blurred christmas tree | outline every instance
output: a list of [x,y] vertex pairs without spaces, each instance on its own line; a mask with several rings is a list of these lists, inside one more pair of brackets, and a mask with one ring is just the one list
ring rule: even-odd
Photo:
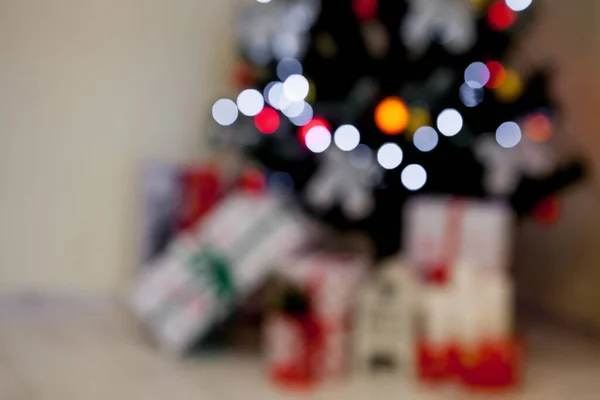
[[506,53],[522,34],[533,13],[532,0],[347,0],[329,1],[307,0],[261,0],[244,12],[239,25],[241,56],[235,78],[242,91],[237,101],[219,100],[213,108],[213,116],[220,125],[231,127],[219,131],[219,139],[228,146],[236,145],[267,168],[272,187],[289,189],[308,212],[339,228],[364,230],[374,239],[380,256],[396,253],[401,242],[402,210],[405,200],[417,194],[439,194],[496,199],[509,202],[520,216],[549,209],[549,197],[580,178],[584,169],[579,162],[559,163],[546,142],[552,136],[556,111],[548,94],[549,71],[541,71],[526,79],[511,67]]

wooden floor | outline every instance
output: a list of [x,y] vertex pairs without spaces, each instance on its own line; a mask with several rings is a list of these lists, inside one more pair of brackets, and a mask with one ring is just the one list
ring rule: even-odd
[[[0,309],[0,400],[228,400],[245,399],[268,400],[300,397],[275,391],[265,380],[258,360],[233,357],[215,357],[199,360],[177,361],[156,353],[140,336],[127,316],[116,307],[100,307],[92,310],[77,307],[51,308],[35,306]],[[538,329],[530,336],[531,358],[528,364],[526,386],[522,391],[490,398],[532,400],[600,400],[600,348],[596,345],[565,334]],[[467,395],[455,388],[447,388],[440,391],[413,388],[408,384],[381,378],[376,381],[354,381],[349,383],[330,385],[319,390],[310,397],[317,399],[387,399],[418,400],[479,399],[488,397],[481,395]]]

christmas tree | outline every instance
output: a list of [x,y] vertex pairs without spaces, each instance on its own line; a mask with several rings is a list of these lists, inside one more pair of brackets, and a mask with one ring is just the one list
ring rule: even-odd
[[547,89],[551,73],[543,69],[528,77],[511,68],[508,53],[534,17],[532,0],[261,0],[243,12],[239,25],[241,52],[235,80],[242,91],[237,99],[216,101],[212,115],[223,128],[217,133],[221,144],[238,147],[269,170],[269,181],[276,190],[288,189],[308,213],[340,229],[364,231],[373,238],[380,256],[395,254],[401,242],[403,204],[414,195],[433,194],[492,199],[509,203],[520,217],[557,206],[547,199],[582,177],[583,167],[579,161],[558,162],[548,145],[558,113]]

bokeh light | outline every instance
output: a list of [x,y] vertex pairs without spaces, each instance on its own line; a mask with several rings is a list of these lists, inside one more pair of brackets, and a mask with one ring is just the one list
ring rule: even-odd
[[312,128],[317,126],[321,126],[325,127],[328,131],[332,131],[330,125],[328,121],[322,118],[318,117],[313,117],[315,118],[310,119],[310,121],[301,127],[299,131],[301,143],[305,143],[305,139],[307,134]]
[[305,143],[308,149],[314,153],[321,153],[328,149],[332,142],[331,133],[326,127],[322,126],[315,126],[308,131],[305,138]]
[[524,85],[523,81],[521,77],[515,70],[511,69],[507,69],[504,81],[498,88],[494,90],[496,97],[501,101],[506,103],[510,103],[515,101],[520,98],[522,94],[524,89]]
[[507,148],[511,148],[517,145],[521,141],[522,135],[521,130],[518,124],[514,122],[510,121],[504,123],[497,129],[496,134],[496,140],[501,147]]
[[384,133],[390,135],[395,135],[399,134],[407,127],[410,116],[406,104],[400,99],[396,97],[389,97],[380,102],[375,111],[375,121],[378,128]]
[[223,126],[228,126],[233,124],[237,120],[238,116],[238,109],[236,103],[229,99],[219,99],[213,106],[212,111],[212,115],[215,121],[219,124]]
[[301,115],[303,111],[305,106],[307,103],[303,102],[299,102],[291,103],[289,106],[282,110],[283,114],[289,118],[295,118]]
[[393,143],[386,143],[380,147],[377,153],[377,159],[379,164],[385,169],[390,170],[397,168],[402,162],[403,158],[403,152],[401,148],[397,144]]
[[261,93],[256,90],[252,89],[247,89],[240,93],[237,99],[237,106],[240,112],[244,115],[252,117],[257,115],[264,107],[264,99]]
[[548,140],[552,135],[552,123],[549,117],[542,113],[533,113],[526,118],[523,123],[523,127],[526,137],[533,141],[538,142],[542,142]]
[[301,75],[296,74],[288,77],[285,81],[283,85],[284,96],[292,102],[297,102],[304,101],[307,97],[309,93],[310,89],[310,85],[308,81],[305,77]]
[[465,106],[470,107],[474,107],[478,105],[483,101],[484,97],[484,92],[483,88],[474,88],[470,86],[466,83],[463,83],[459,90],[459,97],[461,101]]
[[532,4],[532,0],[505,0],[508,7],[512,10],[518,12],[522,11],[526,9]]
[[291,175],[285,172],[276,171],[268,174],[267,182],[268,186],[274,193],[282,195],[289,195],[293,193],[295,188],[295,183]]
[[265,3],[269,3],[273,0],[257,0],[257,2],[267,4]]
[[275,109],[280,110],[287,108],[292,102],[290,99],[288,99],[284,93],[284,84],[280,82],[276,82],[272,85],[271,85],[267,94],[268,103]]
[[373,159],[373,152],[368,146],[360,143],[357,147],[348,154],[348,159],[350,164],[356,168],[361,169],[367,168],[371,163]]
[[488,68],[484,63],[480,62],[474,62],[468,66],[465,70],[464,77],[465,83],[470,87],[475,89],[479,89],[484,87],[488,83],[490,79],[490,72]]
[[255,118],[254,120],[256,128],[263,134],[271,134],[275,132],[279,128],[280,122],[280,117],[278,113],[273,109],[269,107],[265,107]]
[[359,145],[360,141],[360,133],[357,128],[352,125],[342,125],[335,131],[334,136],[334,142],[338,148],[344,151],[351,151]]
[[487,88],[494,89],[500,87],[504,82],[506,78],[506,70],[500,62],[494,61],[489,61],[486,65],[490,73],[490,78],[486,86]]
[[293,58],[285,58],[278,63],[277,68],[277,75],[281,81],[285,81],[289,77],[293,75],[298,75],[302,74],[303,70],[301,63],[297,60]]
[[498,0],[488,8],[488,22],[491,28],[495,30],[501,31],[505,30],[509,28],[515,23],[517,16],[515,12],[508,7],[504,0]]
[[409,122],[405,131],[410,134],[414,134],[418,128],[431,124],[431,116],[429,112],[426,108],[419,107],[410,108],[410,115]]
[[291,117],[289,118],[291,123],[297,126],[304,126],[306,125],[312,120],[313,116],[313,109],[311,105],[305,102],[301,113],[296,117]]
[[440,113],[437,119],[437,127],[440,133],[444,135],[449,137],[454,136],[460,132],[463,126],[463,119],[461,114],[455,109],[446,109]]
[[417,149],[423,152],[428,152],[433,150],[437,146],[439,139],[437,131],[433,128],[429,126],[423,126],[416,131],[413,138],[413,143]]
[[416,191],[420,189],[426,184],[427,180],[427,174],[425,169],[420,165],[416,164],[412,164],[403,169],[401,175],[401,179],[402,183],[407,189],[412,191]]
[[379,0],[353,0],[352,2],[353,10],[356,16],[359,20],[363,22],[372,20],[376,18],[379,4]]

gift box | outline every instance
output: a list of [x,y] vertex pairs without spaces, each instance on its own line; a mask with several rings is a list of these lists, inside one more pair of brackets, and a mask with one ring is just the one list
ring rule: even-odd
[[406,219],[405,232],[406,242],[404,247],[409,261],[418,268],[422,276],[431,281],[442,283],[449,281],[451,272],[447,269],[458,262],[466,260],[484,271],[491,273],[508,270],[511,249],[510,236],[513,218],[508,207],[500,203],[465,199],[434,197],[417,197],[408,203],[405,210]]
[[227,316],[237,304],[254,291],[266,278],[280,259],[304,246],[311,236],[309,226],[303,218],[287,208],[277,199],[266,195],[261,196],[238,193],[228,197],[209,214],[195,235],[182,235],[171,246],[166,254],[154,262],[140,278],[131,292],[130,301],[131,309],[149,328],[159,345],[170,352],[181,354]]
[[279,269],[279,274],[287,280],[306,291],[310,300],[311,308],[311,315],[317,323],[321,337],[321,352],[315,373],[318,380],[345,378],[350,365],[350,321],[357,298],[357,294],[367,274],[368,262],[363,257],[345,254],[339,254],[322,252],[304,256]]

